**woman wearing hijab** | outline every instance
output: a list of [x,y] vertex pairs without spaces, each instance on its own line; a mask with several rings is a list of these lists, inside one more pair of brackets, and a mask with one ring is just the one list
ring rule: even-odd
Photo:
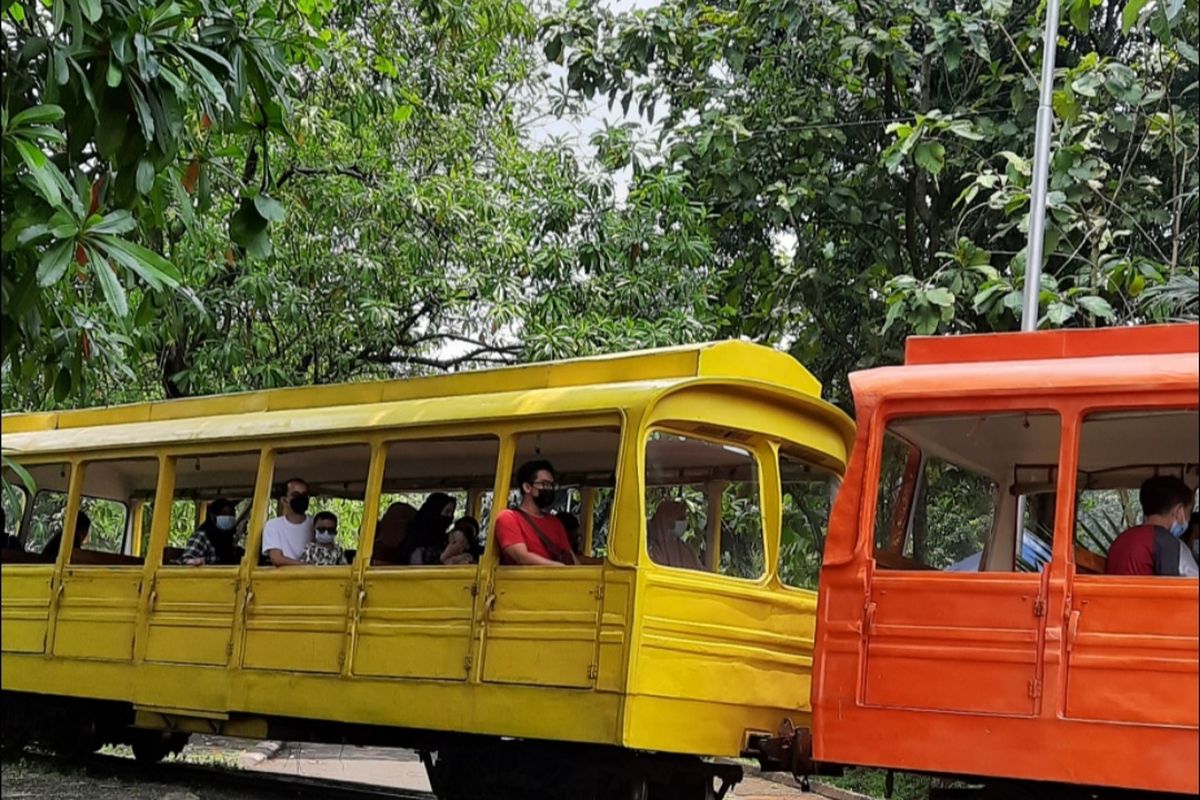
[[220,564],[226,565],[239,563],[235,552],[234,543],[237,519],[235,503],[225,498],[218,498],[210,503],[205,520],[188,540],[186,547],[177,563],[194,566]]
[[448,542],[448,530],[452,522],[456,506],[456,500],[448,494],[436,492],[429,496],[418,511],[409,527],[409,533],[404,544],[401,563],[419,565],[440,564],[442,553]]
[[705,569],[695,551],[681,538],[687,528],[687,516],[686,507],[678,501],[669,500],[661,503],[648,524],[648,548],[652,560],[658,565],[702,571]]
[[401,563],[401,551],[409,533],[412,520],[418,512],[411,504],[398,501],[391,504],[377,525],[371,564],[389,566]]

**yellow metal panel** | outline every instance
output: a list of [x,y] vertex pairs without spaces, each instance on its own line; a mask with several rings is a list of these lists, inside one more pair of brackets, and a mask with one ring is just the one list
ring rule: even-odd
[[357,628],[353,673],[362,676],[464,680],[468,673],[467,657],[470,651],[476,568],[472,566],[418,567],[376,568],[367,570],[364,586],[365,592]]
[[53,571],[53,565],[11,564],[3,566],[3,578],[0,582],[0,649],[7,652],[43,653],[45,648]]
[[239,393],[228,395],[183,399],[151,403],[149,419],[155,421],[181,419],[203,416],[242,414],[268,410],[267,396],[263,393]]
[[144,422],[150,420],[150,404],[137,404],[117,407],[110,407],[76,410],[58,413],[57,427],[62,430],[84,428],[89,426]]
[[567,567],[498,567],[495,573],[495,602],[485,619],[483,678],[485,682],[526,684],[544,686],[590,687],[595,679],[595,652],[598,629],[597,620],[601,567]]
[[63,573],[62,588],[58,603],[56,632],[52,651],[55,656],[129,661],[132,657],[142,570],[140,566],[79,566],[66,568]]
[[293,567],[280,568],[265,567],[254,571],[251,587],[251,596],[247,613],[242,666],[249,669],[281,670],[307,672],[340,672],[345,655],[345,643],[350,597],[353,585],[350,567]]
[[[54,429],[57,425],[57,413],[28,413],[26,414],[6,414],[0,417],[0,433],[5,435],[25,432]],[[5,450],[10,450],[10,445],[5,442]]]
[[602,600],[597,652],[598,671],[595,688],[602,691],[620,692],[624,690],[627,667],[626,653],[629,639],[628,630],[631,620],[636,571],[604,565],[604,592]]
[[145,659],[151,661],[191,664],[224,665],[229,657],[238,583],[236,567],[192,567],[172,566],[160,569],[156,575],[149,621]]

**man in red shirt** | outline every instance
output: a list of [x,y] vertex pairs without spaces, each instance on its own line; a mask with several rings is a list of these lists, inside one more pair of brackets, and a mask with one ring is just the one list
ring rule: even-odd
[[534,460],[521,465],[515,476],[522,494],[520,505],[513,509],[506,509],[497,516],[495,526],[497,541],[501,551],[501,564],[508,564],[562,566],[576,563],[565,528],[556,517],[548,513],[555,501],[557,492],[556,474],[551,462],[543,460]]
[[1145,481],[1140,488],[1139,497],[1143,513],[1143,523],[1121,533],[1110,547],[1105,572],[1115,575],[1141,575],[1180,576],[1181,549],[1179,539],[1187,527],[1193,504],[1193,491],[1182,479],[1172,476],[1155,476]]

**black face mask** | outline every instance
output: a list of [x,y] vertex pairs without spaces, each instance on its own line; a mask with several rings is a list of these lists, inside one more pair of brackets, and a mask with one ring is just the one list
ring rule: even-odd
[[533,497],[535,505],[542,511],[549,509],[555,505],[557,498],[557,490],[538,489],[538,494]]
[[310,499],[308,493],[302,493],[293,497],[289,500],[289,504],[292,510],[299,514],[304,514],[309,507]]

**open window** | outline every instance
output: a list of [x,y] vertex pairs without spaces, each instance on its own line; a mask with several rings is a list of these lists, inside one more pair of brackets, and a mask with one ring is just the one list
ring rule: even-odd
[[651,561],[659,566],[706,571],[737,578],[760,579],[765,573],[765,548],[758,464],[753,452],[742,443],[750,437],[731,433],[728,443],[664,430],[651,431],[646,443],[646,482],[647,546]]
[[1056,414],[1041,412],[999,412],[984,414],[899,419],[889,423],[883,444],[875,522],[875,559],[880,568],[966,572],[1038,570],[1049,560],[1061,422]]
[[1082,424],[1079,444],[1075,515],[1075,553],[1076,571],[1087,574],[1106,573],[1109,548],[1121,532],[1141,524],[1144,516],[1139,499],[1139,490],[1143,481],[1158,474],[1180,477],[1194,491],[1200,481],[1197,463],[1200,459],[1200,415],[1195,408],[1106,412],[1088,416]]
[[778,453],[782,495],[782,521],[778,572],[781,583],[788,586],[811,589],[817,589],[829,517],[840,482],[838,476],[816,465],[816,460],[807,456],[801,449],[785,445]]
[[499,442],[494,434],[470,437],[404,440],[388,443],[380,502],[381,517],[376,527],[372,564],[379,566],[457,566],[477,562],[483,551],[486,520],[491,511]]
[[[243,453],[182,455],[174,459],[175,478],[168,535],[161,562],[168,566],[179,564],[232,566],[240,563],[243,554],[259,460],[257,450]],[[143,536],[149,539],[149,520],[153,512],[153,502],[143,506],[144,528]]]
[[7,541],[3,553],[4,561],[53,563],[58,553],[58,545],[64,525],[69,485],[70,465],[63,463],[24,465],[30,480],[28,486],[23,478],[10,468],[4,468],[4,490],[5,535],[14,538]]
[[80,511],[74,527],[74,544],[70,558],[70,564],[132,565],[141,563],[143,559],[135,542],[140,534],[138,521],[134,513],[139,504],[153,498],[157,486],[158,462],[154,457],[92,461],[84,464]]
[[[265,521],[261,545],[260,563],[270,563],[269,551],[276,548],[286,560],[316,566],[344,566],[352,561],[364,522],[364,503],[371,448],[365,444],[343,444],[281,450],[275,454],[271,518]],[[288,502],[294,494],[305,494],[309,500],[302,513],[298,512]],[[332,531],[332,541],[318,540],[317,528]]]

